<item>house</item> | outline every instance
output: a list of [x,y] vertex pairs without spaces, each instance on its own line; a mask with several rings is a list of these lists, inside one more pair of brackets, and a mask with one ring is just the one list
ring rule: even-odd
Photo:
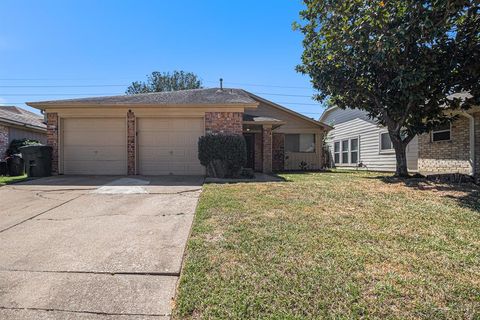
[[[333,106],[325,110],[320,119],[320,121],[335,128],[329,132],[325,141],[329,157],[328,163],[331,167],[346,168],[363,168],[368,170],[385,171],[395,171],[396,167],[396,161],[395,152],[387,130],[385,127],[380,126],[373,120],[369,118],[367,112],[357,109],[343,109]],[[418,137],[415,137],[407,147],[407,163],[409,171],[418,171]]]
[[197,157],[198,138],[207,133],[244,134],[247,143],[248,167],[267,173],[278,170],[319,169],[323,167],[322,143],[324,135],[331,127],[306,117],[284,107],[240,89],[210,88],[168,92],[36,102],[26,104],[45,112],[47,116],[47,143],[53,147],[53,171],[59,174],[132,175],[163,175],[167,174],[184,175],[205,174],[205,168],[201,166]]
[[420,136],[418,145],[419,149],[418,162],[418,168],[421,173],[428,174],[441,174],[456,173],[472,175],[480,182],[480,107],[476,106],[466,111],[458,111],[451,113],[457,117],[452,123],[437,128],[431,132]]
[[47,131],[43,116],[34,113],[15,106],[0,106],[0,160],[4,157],[6,152],[9,147],[11,141],[17,139],[27,139],[36,140],[42,143],[46,143],[46,131]]

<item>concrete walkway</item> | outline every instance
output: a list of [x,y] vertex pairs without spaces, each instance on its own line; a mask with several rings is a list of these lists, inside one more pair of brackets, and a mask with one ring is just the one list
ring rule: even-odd
[[77,177],[57,176],[1,187],[0,192],[1,205],[0,210],[0,319],[169,319],[172,305],[185,247],[203,181],[201,177]]

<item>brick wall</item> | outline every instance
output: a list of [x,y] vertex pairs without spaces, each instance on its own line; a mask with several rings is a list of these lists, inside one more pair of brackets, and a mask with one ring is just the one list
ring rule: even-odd
[[1,125],[0,126],[0,159],[3,159],[7,150],[9,146],[9,131],[8,127]]
[[475,135],[474,133],[475,141],[475,176],[477,183],[480,183],[480,112],[478,112],[473,115],[474,116],[475,124]]
[[135,163],[136,153],[136,118],[134,113],[130,109],[127,114],[127,167],[128,175],[136,175],[136,167]]
[[205,112],[205,129],[206,133],[215,133],[242,134],[243,132],[243,113],[239,112]]
[[261,133],[256,133],[254,134],[255,144],[255,148],[254,146],[255,154],[255,160],[254,158],[255,164],[255,171],[261,172],[263,168],[263,161],[262,152],[263,144],[262,140],[263,138]]
[[451,133],[451,141],[445,141],[432,142],[430,133],[419,136],[419,152],[418,167],[420,172],[425,173],[460,173],[469,174],[471,169],[470,162],[469,119],[461,115],[456,122],[452,122]]
[[284,170],[284,147],[285,135],[282,133],[273,133],[272,138],[272,170],[275,171],[280,171]]
[[263,155],[263,163],[262,168],[263,168],[262,172],[267,173],[271,173],[272,171],[272,128],[267,126],[264,126],[262,132],[262,139],[263,147],[262,151]]
[[54,175],[58,174],[59,170],[58,151],[59,134],[58,129],[58,117],[57,113],[47,113],[47,145],[52,146],[52,174]]

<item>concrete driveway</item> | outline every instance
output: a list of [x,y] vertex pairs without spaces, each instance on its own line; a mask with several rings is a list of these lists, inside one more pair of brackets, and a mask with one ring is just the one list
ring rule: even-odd
[[0,319],[169,319],[185,247],[203,181],[202,177],[86,177],[57,176],[1,187],[0,196]]

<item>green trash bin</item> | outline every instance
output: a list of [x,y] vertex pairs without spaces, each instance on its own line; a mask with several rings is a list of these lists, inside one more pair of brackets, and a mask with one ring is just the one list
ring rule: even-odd
[[40,145],[34,145],[30,146],[26,146],[19,148],[25,163],[25,171],[29,177],[45,177],[51,175],[52,167],[52,147],[48,146]]

